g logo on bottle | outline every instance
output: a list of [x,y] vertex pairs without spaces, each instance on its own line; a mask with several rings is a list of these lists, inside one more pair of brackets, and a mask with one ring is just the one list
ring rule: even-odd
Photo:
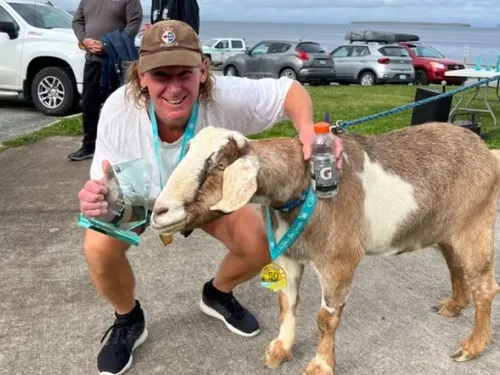
[[328,180],[332,178],[332,168],[330,167],[325,167],[321,169],[319,173],[321,178],[324,180]]

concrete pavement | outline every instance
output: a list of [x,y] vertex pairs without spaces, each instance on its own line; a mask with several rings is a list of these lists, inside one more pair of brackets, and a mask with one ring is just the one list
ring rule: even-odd
[[[66,159],[67,153],[79,146],[79,138],[50,138],[25,147],[8,150],[0,154],[2,181],[0,185],[0,255],[0,374],[60,374],[83,375],[97,374],[95,363],[102,333],[113,323],[113,312],[95,290],[88,276],[82,249],[82,229],[77,226],[78,205],[77,194],[87,177],[90,162],[72,163]],[[256,278],[240,286],[234,291],[240,301],[255,313],[261,324],[261,334],[254,338],[242,338],[228,331],[221,322],[205,316],[198,307],[202,284],[215,274],[219,263],[226,252],[221,244],[197,230],[187,240],[177,236],[171,246],[164,248],[152,231],[147,231],[140,247],[132,247],[128,253],[137,281],[137,295],[145,310],[150,334],[145,344],[136,351],[134,364],[127,374],[267,375],[300,374],[315,352],[317,345],[316,315],[320,306],[320,288],[314,272],[306,268],[298,311],[298,331],[293,351],[294,359],[276,370],[269,370],[264,366],[263,355],[266,346],[278,333],[279,315],[276,295],[260,287]],[[444,318],[430,308],[450,293],[449,275],[444,260],[433,251],[428,250],[391,258],[367,258],[361,264],[337,334],[337,375],[487,375],[500,374],[500,312],[497,298],[493,312],[493,341],[482,357],[467,363],[456,364],[450,357],[461,340],[471,333],[474,311],[469,307],[460,318]],[[497,250],[499,237],[497,224]]]

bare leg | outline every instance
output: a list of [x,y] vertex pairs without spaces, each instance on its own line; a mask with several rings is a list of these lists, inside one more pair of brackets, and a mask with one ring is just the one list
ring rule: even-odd
[[89,270],[90,276],[99,293],[112,305],[118,314],[125,314],[131,311],[135,305],[135,281],[131,266],[126,256],[126,250],[130,247],[126,243],[92,230],[85,231],[84,246],[84,250]]
[[254,277],[260,272],[263,267],[271,262],[264,223],[261,213],[249,206],[241,209],[229,215],[223,217],[207,225],[203,228],[206,232],[220,241],[228,248],[229,252],[224,258],[221,263],[217,274],[213,283],[216,288],[224,292],[229,292],[237,285]]
[[269,368],[275,368],[285,361],[292,359],[291,349],[295,339],[296,319],[296,310],[299,300],[299,287],[303,274],[304,266],[297,262],[286,256],[281,256],[275,262],[283,267],[287,276],[288,284],[284,289],[279,291],[280,323],[280,327],[279,336],[270,343],[266,351],[265,357],[266,363]]
[[452,292],[452,296],[441,301],[441,306],[435,309],[442,315],[449,317],[455,317],[459,316],[462,310],[468,306],[470,299],[470,293],[469,288],[465,279],[464,270],[453,248],[449,245],[443,244],[439,244],[439,247],[448,266],[451,278]]

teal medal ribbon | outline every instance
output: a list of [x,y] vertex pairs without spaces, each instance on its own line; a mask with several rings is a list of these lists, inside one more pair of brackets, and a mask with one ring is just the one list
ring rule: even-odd
[[269,249],[271,258],[273,261],[284,253],[293,243],[304,229],[314,210],[317,200],[317,198],[312,189],[309,189],[305,200],[297,217],[290,227],[277,244],[272,229],[272,224],[270,212],[270,208],[266,206],[266,227]]
[[[184,134],[178,163],[181,161],[185,154],[187,145],[189,141],[193,138],[195,131],[198,119],[199,107],[199,100],[196,100],[193,106],[193,108]],[[155,156],[157,163],[159,171],[160,181],[160,187],[163,191],[163,181],[161,172],[162,170],[162,165],[159,148],[160,140],[159,138],[158,127],[154,109],[154,105],[151,100],[149,107],[149,113],[152,126],[154,148]]]

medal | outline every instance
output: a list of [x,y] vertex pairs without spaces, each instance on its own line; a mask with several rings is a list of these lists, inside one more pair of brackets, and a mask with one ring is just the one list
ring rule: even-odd
[[164,234],[160,234],[159,236],[162,242],[165,247],[172,243],[173,241],[173,236],[171,235]]
[[285,270],[280,266],[274,263],[270,263],[263,268],[260,273],[261,283],[262,286],[276,292],[277,291],[287,286],[287,278]]

